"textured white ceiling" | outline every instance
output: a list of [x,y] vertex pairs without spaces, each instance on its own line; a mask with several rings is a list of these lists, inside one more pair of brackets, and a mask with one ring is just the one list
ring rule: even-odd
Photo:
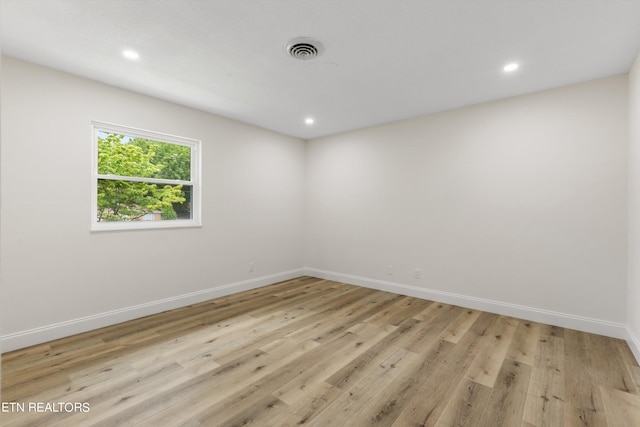
[[[298,137],[306,139],[627,72],[640,47],[640,0],[334,0],[0,0],[2,52],[8,55]],[[323,56],[304,62],[287,56],[284,47],[289,39],[304,35],[320,40],[325,48]],[[512,75],[502,73],[503,64],[517,60],[522,67]],[[141,59],[131,62],[120,55],[126,47],[138,51]],[[313,126],[304,125],[306,115],[317,119]]]

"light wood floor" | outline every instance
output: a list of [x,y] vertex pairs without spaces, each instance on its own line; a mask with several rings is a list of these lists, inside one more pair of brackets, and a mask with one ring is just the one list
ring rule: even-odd
[[2,362],[2,400],[6,402],[88,402],[90,412],[63,412],[1,413],[0,425],[89,426],[141,425],[156,426],[293,426],[297,425],[320,426],[640,426],[640,369],[624,341],[315,278],[305,277],[4,354]]

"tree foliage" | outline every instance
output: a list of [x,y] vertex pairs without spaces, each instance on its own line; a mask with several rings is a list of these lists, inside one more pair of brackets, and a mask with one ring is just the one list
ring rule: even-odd
[[152,176],[158,178],[176,180],[182,180],[186,181],[190,180],[190,172],[191,154],[190,147],[173,144],[159,142],[151,140],[139,138],[135,138],[129,144],[139,147],[146,153],[152,153],[150,160],[152,164],[161,166],[160,170]]
[[[127,138],[122,135],[109,134],[98,138],[98,173],[104,175],[114,175],[124,177],[153,178],[179,180],[190,180],[190,147],[137,138]],[[174,185],[127,181],[115,179],[98,179],[98,221],[126,221],[137,220],[148,214],[161,213],[161,219],[177,219],[176,208],[180,208],[189,197],[185,192],[189,190],[181,185]]]

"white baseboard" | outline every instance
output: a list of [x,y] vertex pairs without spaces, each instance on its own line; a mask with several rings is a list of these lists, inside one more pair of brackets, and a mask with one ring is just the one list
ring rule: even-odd
[[66,321],[5,335],[0,337],[0,346],[2,352],[6,352],[103,327],[181,307],[209,300],[215,298],[268,285],[282,281],[304,276],[304,269],[297,269],[219,286],[199,291],[128,307],[98,314]]
[[103,327],[181,307],[299,277],[305,275],[411,296],[524,319],[626,340],[636,359],[640,364],[640,340],[627,325],[596,319],[519,305],[419,287],[312,268],[301,268],[239,282],[232,283],[160,300],[49,325],[6,335],[0,337],[0,348],[6,352]]
[[628,344],[638,363],[640,364],[640,340],[628,326],[627,328],[627,333],[626,340]]
[[[442,291],[351,275],[311,268],[306,268],[305,273],[310,276],[401,294],[489,312],[562,327],[622,339],[629,339],[630,332],[625,324],[546,310],[498,301],[474,297]],[[636,337],[636,349],[640,348]],[[634,352],[638,359],[638,353]]]

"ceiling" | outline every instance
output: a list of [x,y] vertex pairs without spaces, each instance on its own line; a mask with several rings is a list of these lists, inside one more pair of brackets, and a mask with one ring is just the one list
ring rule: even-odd
[[[308,140],[326,135],[627,72],[640,48],[640,0],[234,0],[0,0],[2,50],[4,54]],[[285,43],[298,36],[314,37],[324,45],[324,52],[317,58],[304,61],[287,56]],[[135,49],[141,58],[130,61],[121,55],[124,49]],[[516,61],[521,67],[510,75],[501,71],[505,64]],[[303,123],[308,115],[315,119],[313,126]]]

